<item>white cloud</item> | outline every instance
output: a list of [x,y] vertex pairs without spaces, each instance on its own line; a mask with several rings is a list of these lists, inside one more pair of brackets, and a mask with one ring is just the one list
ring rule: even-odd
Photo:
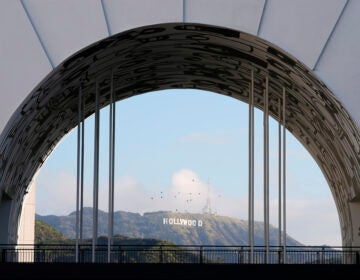
[[141,213],[161,210],[185,212],[201,212],[206,203],[208,185],[202,181],[196,173],[189,170],[184,169],[177,172],[172,175],[170,187],[166,189],[160,190],[158,188],[150,189],[145,188],[141,183],[131,178],[127,177],[120,178],[116,188],[115,201],[116,199],[116,209]]
[[73,173],[63,172],[52,172],[44,169],[42,173],[37,177],[36,188],[36,213],[38,214],[45,215],[49,214],[66,215],[75,210],[76,206],[76,178]]
[[[115,187],[114,201],[115,205],[115,210],[119,210],[133,212],[142,212],[141,208],[142,209],[147,209],[149,206],[149,201],[146,190],[141,183],[134,178],[129,176],[120,177],[116,182]],[[107,201],[108,201],[107,197],[102,196],[103,200],[104,200],[103,205],[107,205]],[[107,212],[108,207],[101,208]]]

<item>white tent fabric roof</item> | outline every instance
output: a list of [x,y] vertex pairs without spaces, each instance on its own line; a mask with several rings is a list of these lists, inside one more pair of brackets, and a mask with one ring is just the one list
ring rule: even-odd
[[223,26],[254,34],[273,43],[296,57],[316,73],[335,94],[357,123],[360,124],[360,110],[356,107],[360,102],[357,86],[360,75],[358,64],[360,60],[360,1],[356,0],[64,0],[0,0],[0,98],[0,133],[11,115],[36,85],[55,67],[70,55],[92,43],[116,33],[132,28],[150,24],[169,22],[195,22]]

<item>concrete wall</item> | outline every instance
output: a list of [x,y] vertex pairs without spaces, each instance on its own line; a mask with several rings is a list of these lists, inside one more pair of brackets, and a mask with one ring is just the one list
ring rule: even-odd
[[34,244],[35,232],[35,221],[36,199],[36,183],[34,179],[29,187],[29,192],[25,195],[20,220],[18,235],[18,244],[30,245]]

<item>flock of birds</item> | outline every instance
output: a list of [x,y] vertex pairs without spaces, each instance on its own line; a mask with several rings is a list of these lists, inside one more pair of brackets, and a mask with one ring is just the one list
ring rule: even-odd
[[[202,193],[200,192],[180,192],[180,191],[173,193],[169,194],[163,191],[161,191],[156,195],[149,196],[151,200],[161,200],[169,198],[169,197],[175,199],[183,199],[186,203],[190,203],[198,199],[196,198],[198,197],[202,197]],[[208,190],[206,202],[206,204],[204,208],[210,208],[210,203],[209,190]],[[195,179],[192,179],[192,182],[195,182]],[[218,195],[219,198],[222,195]],[[178,209],[176,209],[176,212],[178,212]]]
[[[185,200],[187,201],[186,202],[190,203],[189,202],[193,201],[192,194],[196,195],[197,194],[195,193],[189,192],[189,193],[185,193],[186,196],[186,194],[190,197],[189,198]],[[166,196],[164,192],[162,191],[161,190],[159,197],[160,199],[164,199]],[[184,193],[178,192],[172,196],[174,197],[172,198],[177,198]],[[152,200],[156,199],[156,197],[152,196],[149,198]],[[201,193],[200,192],[196,193],[199,195],[201,195]]]

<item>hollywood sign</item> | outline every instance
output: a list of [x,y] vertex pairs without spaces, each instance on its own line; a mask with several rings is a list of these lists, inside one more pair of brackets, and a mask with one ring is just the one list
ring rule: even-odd
[[203,223],[202,220],[192,219],[174,218],[163,218],[163,224],[166,225],[178,225],[185,226],[198,227],[202,227]]

